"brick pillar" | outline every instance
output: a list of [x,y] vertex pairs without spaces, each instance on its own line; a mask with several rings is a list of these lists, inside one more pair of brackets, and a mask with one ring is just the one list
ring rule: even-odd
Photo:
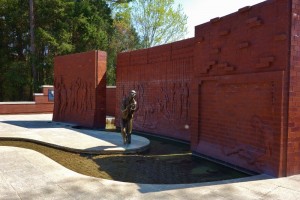
[[106,109],[105,111],[106,103],[106,53],[102,51],[91,51],[87,52],[55,57],[54,62],[54,73],[55,81],[54,79],[55,101],[54,106],[53,121],[68,122],[87,127],[94,128],[101,128],[105,127]]
[[291,0],[292,5],[291,18],[291,34],[290,38],[291,42],[290,51],[290,67],[289,92],[289,96],[288,119],[288,127],[287,150],[287,175],[292,175],[300,173],[300,0]]

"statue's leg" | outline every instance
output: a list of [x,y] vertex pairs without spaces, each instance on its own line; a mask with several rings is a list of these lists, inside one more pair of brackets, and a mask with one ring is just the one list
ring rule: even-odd
[[131,136],[133,125],[133,119],[131,119],[128,121],[128,125],[127,138],[127,143],[130,144],[131,142]]
[[126,144],[127,143],[126,138],[126,124],[122,118],[121,121],[121,133],[123,140],[123,144]]
[[126,142],[128,145],[128,120],[126,124],[126,129],[124,129],[125,131]]

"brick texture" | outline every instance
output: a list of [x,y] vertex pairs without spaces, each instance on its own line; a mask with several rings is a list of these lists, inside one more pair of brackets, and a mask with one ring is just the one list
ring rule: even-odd
[[[14,114],[35,113],[53,113],[54,101],[49,101],[48,96],[48,91],[49,89],[53,89],[53,86],[42,86],[42,92],[44,93],[39,93],[38,95],[34,95],[34,100],[36,101],[30,102],[19,103],[9,102],[1,102],[0,105],[0,114]],[[111,116],[115,116],[116,96],[116,87],[114,86],[107,86],[106,89],[106,115]]]
[[190,92],[191,76],[193,68],[194,44],[194,38],[147,49],[124,53],[118,55],[117,79],[116,106],[116,125],[119,126],[120,107],[121,101],[128,93],[132,89],[136,90],[138,107],[134,119],[134,126],[135,130],[144,131],[155,134],[159,134],[165,136],[174,137],[183,140],[190,141],[190,132],[189,127],[191,122],[190,113]]
[[53,111],[53,103],[45,104],[26,103],[19,104],[11,104],[11,101],[10,104],[0,104],[0,114],[14,114],[39,113],[52,113]]
[[283,142],[286,142],[287,150],[287,156],[286,171],[287,175],[300,174],[300,0],[292,0],[291,17],[291,36],[290,40],[291,44],[290,49],[290,68],[288,98],[289,96],[288,107],[288,135]]
[[106,69],[106,53],[101,51],[90,51],[87,52],[55,57],[54,62],[54,73],[55,79],[54,83],[55,95],[55,101],[53,117],[53,121],[69,122],[88,127],[95,128],[101,128],[105,127],[106,111],[106,79],[105,75]]
[[195,27],[195,37],[190,39],[156,47],[119,54],[117,72],[117,104],[116,108],[117,126],[120,114],[119,103],[131,88],[137,90],[138,109],[134,121],[134,129],[184,140],[191,141],[191,148],[194,153],[202,154],[259,173],[265,173],[275,176],[286,176],[300,173],[300,116],[299,112],[300,98],[300,51],[300,0],[269,0],[259,4],[242,8],[236,12],[226,16],[215,18],[204,24]]
[[106,115],[111,116],[115,116],[116,97],[116,87],[114,86],[107,86],[106,89]]
[[36,113],[52,113],[53,111],[54,103],[53,101],[49,101],[48,96],[48,91],[49,89],[53,89],[53,86],[42,86],[42,93],[38,93],[34,94],[34,101],[32,102],[1,102],[0,105],[0,114],[17,114]]
[[270,0],[245,9],[241,9],[237,12],[195,27],[195,41],[199,41],[195,46],[193,82],[192,95],[192,118],[191,147],[193,151],[253,171],[278,176],[286,176],[286,155],[285,148],[287,104],[286,92],[289,62],[289,39],[290,5],[288,0]]

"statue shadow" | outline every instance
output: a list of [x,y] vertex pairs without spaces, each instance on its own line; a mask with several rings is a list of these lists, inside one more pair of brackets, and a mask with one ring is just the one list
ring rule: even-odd
[[[30,120],[26,121],[16,120],[17,121],[11,120],[13,121],[0,121],[0,123],[4,123],[7,124],[24,128],[31,129],[35,129],[52,128],[61,127],[61,124],[59,123],[54,122],[54,124],[52,121],[40,120]],[[65,126],[67,126],[66,124]]]

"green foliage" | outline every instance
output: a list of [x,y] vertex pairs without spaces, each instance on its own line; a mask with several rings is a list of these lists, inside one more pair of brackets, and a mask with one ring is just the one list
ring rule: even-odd
[[[31,99],[33,95],[18,91],[21,88],[31,88],[30,90],[44,84],[53,84],[53,59],[55,56],[98,49],[108,51],[110,39],[113,32],[113,21],[111,15],[111,10],[105,0],[34,0],[34,16],[35,50],[34,55],[30,55],[29,12],[29,2],[24,0],[0,0],[0,51],[1,55],[0,60],[0,101],[6,100],[7,101]],[[33,62],[37,72],[37,78],[36,85],[33,85],[33,81],[31,73],[31,62]],[[26,73],[20,73],[21,68]],[[20,86],[21,82],[24,85]]]
[[[25,99],[21,96],[25,93],[22,91],[23,85],[21,87],[21,84],[29,85],[30,83],[25,74],[28,72],[26,63],[27,61],[27,51],[26,44],[27,46],[29,41],[28,30],[28,13],[29,7],[27,1],[15,0],[0,0],[0,58],[0,101],[14,99],[19,100],[23,100]],[[29,99],[32,96],[28,96]]]
[[3,93],[3,101],[8,101],[12,99],[17,99],[21,101],[25,101],[29,99],[25,98],[31,95],[32,97],[32,94],[29,86],[28,83],[30,83],[30,67],[28,67],[26,62],[22,61],[18,61],[12,63],[9,68],[4,71],[3,69],[3,81],[2,79],[4,90],[2,91]]
[[74,11],[71,17],[73,19],[71,23],[72,31],[72,42],[75,47],[75,52],[80,52],[95,49],[107,50],[109,45],[109,39],[112,32],[112,26],[111,11],[107,4],[103,1],[98,0],[96,1],[91,0],[89,1],[85,1],[76,1]]
[[139,39],[137,34],[131,22],[131,8],[128,3],[122,3],[118,4],[115,4],[112,6],[113,10],[113,31],[112,36],[110,42],[108,53],[108,58],[107,81],[107,85],[115,85],[116,76],[116,62],[117,54],[121,52],[132,50],[139,48]]
[[143,48],[146,48],[175,41],[181,39],[183,39],[187,32],[187,28],[186,26],[187,20],[187,16],[183,13],[183,9],[180,4],[175,10],[174,0],[163,0],[165,1],[157,0],[137,0],[133,2],[132,19],[133,23],[141,39],[141,44]]
[[54,56],[87,51],[98,49],[106,51],[108,50],[109,40],[112,30],[112,26],[111,11],[107,4],[102,0],[75,0],[37,0],[35,5],[36,11],[35,15],[36,21],[36,51],[38,70],[40,72],[38,84],[52,84],[53,80],[53,60]]
[[[53,84],[53,60],[55,56],[80,52],[98,49],[108,52],[107,64],[107,85],[115,85],[116,59],[118,53],[135,49],[148,47],[181,39],[186,32],[186,16],[182,13],[182,9],[180,6],[174,9],[174,0],[58,0],[33,0],[34,10],[34,41],[35,51],[31,53],[30,48],[30,19],[29,0],[0,0],[0,97],[0,101],[32,100],[32,94],[40,85],[49,84]],[[36,80],[33,80],[33,73],[32,66],[34,66],[37,75]]]

